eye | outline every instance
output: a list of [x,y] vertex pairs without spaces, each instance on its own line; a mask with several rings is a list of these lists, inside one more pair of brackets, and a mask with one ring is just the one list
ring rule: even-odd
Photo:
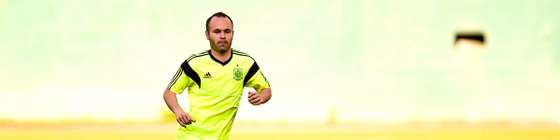
[[222,31],[218,29],[217,29],[212,31],[215,33],[220,33]]
[[231,30],[229,29],[224,30],[225,33],[231,33]]

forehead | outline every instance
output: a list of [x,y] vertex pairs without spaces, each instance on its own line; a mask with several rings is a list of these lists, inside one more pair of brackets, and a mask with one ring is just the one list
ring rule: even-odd
[[212,29],[216,28],[227,29],[232,29],[232,22],[226,17],[214,17],[210,20],[209,24],[209,28]]

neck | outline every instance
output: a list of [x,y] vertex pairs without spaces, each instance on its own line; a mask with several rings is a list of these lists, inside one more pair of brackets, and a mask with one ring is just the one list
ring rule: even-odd
[[233,50],[229,49],[226,51],[222,53],[218,51],[216,51],[212,49],[210,49],[210,51],[211,55],[215,57],[218,60],[222,62],[225,62],[230,58],[232,53],[230,52]]

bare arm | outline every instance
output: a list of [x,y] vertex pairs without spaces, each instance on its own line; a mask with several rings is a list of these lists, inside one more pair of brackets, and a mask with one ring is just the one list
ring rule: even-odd
[[169,90],[165,90],[164,94],[163,95],[164,100],[170,110],[175,114],[177,122],[183,127],[192,123],[195,122],[190,115],[183,110],[178,103],[176,95],[177,94]]
[[258,105],[263,104],[267,102],[271,99],[271,88],[265,88],[267,89],[263,89],[258,95],[257,93],[252,91],[250,92],[249,93],[249,102],[254,105]]

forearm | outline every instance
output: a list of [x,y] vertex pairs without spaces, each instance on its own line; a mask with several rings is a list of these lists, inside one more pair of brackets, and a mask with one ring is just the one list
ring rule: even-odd
[[164,97],[164,101],[165,101],[168,107],[175,115],[177,122],[183,127],[185,127],[196,121],[188,114],[189,113],[183,111],[183,110],[178,103],[177,98],[175,93],[169,90],[165,90],[163,97]]
[[183,111],[179,104],[178,103],[177,99],[176,94],[169,90],[165,90],[163,97],[164,97],[164,100],[170,110],[175,113],[178,111]]
[[268,102],[271,98],[272,94],[271,96],[271,88],[268,88],[264,89],[259,93],[262,98],[263,102],[261,103],[265,103]]

